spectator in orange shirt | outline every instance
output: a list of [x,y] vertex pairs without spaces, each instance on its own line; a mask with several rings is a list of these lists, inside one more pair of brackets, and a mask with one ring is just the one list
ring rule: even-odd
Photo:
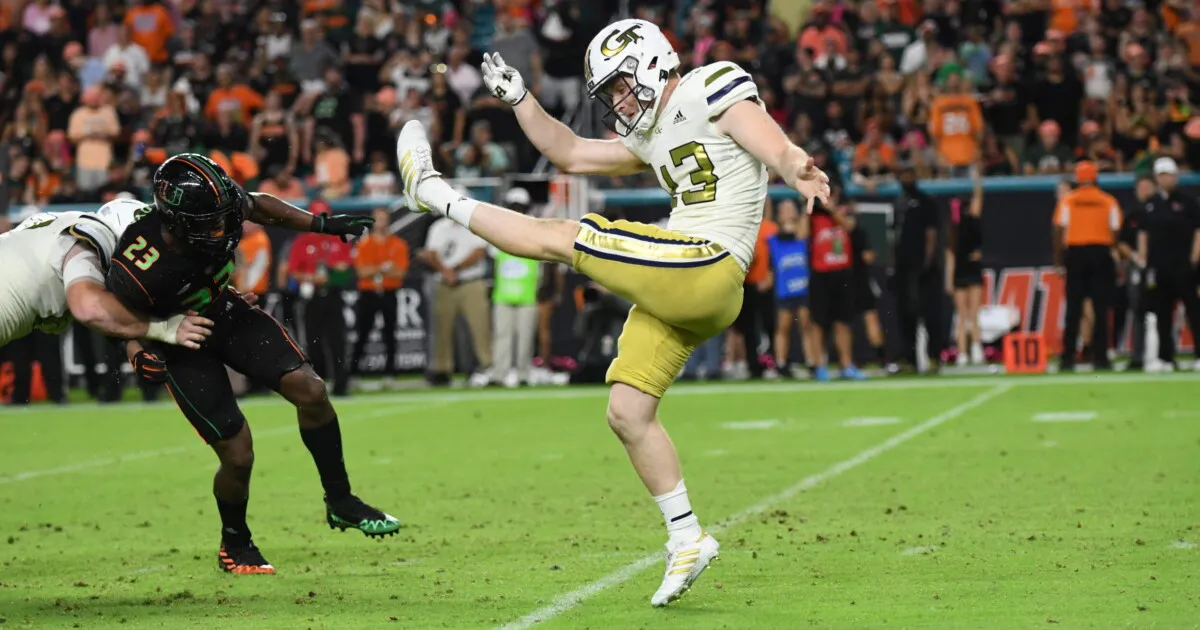
[[896,150],[894,144],[884,136],[877,121],[873,120],[867,123],[863,140],[856,146],[853,161],[854,176],[852,180],[871,189],[883,179],[889,178],[894,174],[896,161]]
[[398,299],[397,292],[403,285],[410,263],[409,247],[405,241],[391,232],[392,217],[386,208],[376,208],[373,213],[375,221],[370,235],[360,241],[354,250],[354,264],[358,280],[358,296],[356,306],[356,339],[353,349],[350,368],[352,373],[361,373],[361,361],[369,334],[374,328],[377,315],[382,313],[383,325],[381,332],[387,360],[383,372],[390,379],[397,374],[396,363]]
[[301,200],[307,196],[303,185],[299,179],[295,177],[283,166],[274,165],[267,172],[267,178],[258,185],[259,192],[270,194],[281,199],[292,201]]
[[1186,14],[1186,20],[1179,25],[1175,32],[1175,37],[1185,48],[1188,64],[1193,68],[1200,68],[1200,13],[1191,11]]
[[166,63],[168,56],[167,44],[174,33],[174,26],[169,12],[158,2],[151,0],[135,0],[136,4],[128,8],[125,15],[125,26],[129,30],[131,39],[145,50],[150,60],[156,64]]
[[968,92],[969,85],[962,69],[954,65],[947,73],[945,79],[945,93],[935,98],[931,106],[929,128],[941,162],[950,177],[968,177],[971,165],[979,162],[984,127],[982,111],[975,95]]
[[835,50],[838,55],[844,54],[848,48],[846,34],[843,30],[830,22],[830,13],[827,7],[819,6],[814,8],[811,23],[801,33],[798,40],[798,48],[812,50],[815,57],[818,53],[824,52],[831,40]]
[[231,65],[223,64],[217,68],[216,76],[217,86],[210,94],[205,107],[205,116],[214,123],[218,120],[218,112],[227,109],[236,110],[239,114],[237,121],[243,124],[248,124],[253,118],[253,114],[263,107],[264,99],[260,94],[244,84],[234,82],[234,71]]
[[[779,227],[771,217],[771,204],[769,199],[764,208],[764,217],[761,224],[752,260],[744,282],[744,298],[742,308],[733,326],[742,336],[745,348],[745,357],[751,378],[761,379],[768,370],[774,373],[773,340],[769,332],[774,329],[774,322],[770,321],[774,312],[773,288],[770,264],[769,239],[778,232]],[[768,339],[766,352],[758,352],[764,335]]]
[[50,170],[44,158],[39,156],[32,159],[29,175],[26,182],[25,192],[26,196],[25,203],[30,205],[45,206],[53,196],[57,194],[62,177],[57,173]]
[[316,144],[317,152],[314,162],[314,178],[316,186],[320,188],[320,195],[327,199],[336,199],[347,195],[351,191],[350,168],[350,156],[342,146],[337,135],[329,130],[321,129],[317,134]]
[[1098,0],[1051,0],[1051,12],[1049,24],[1049,29],[1056,30],[1066,35],[1072,35],[1079,25],[1080,17],[1096,13],[1099,8]]
[[269,289],[269,273],[272,262],[272,256],[270,240],[264,228],[258,224],[247,221],[243,223],[243,235],[236,252],[235,286],[240,293],[262,295]]

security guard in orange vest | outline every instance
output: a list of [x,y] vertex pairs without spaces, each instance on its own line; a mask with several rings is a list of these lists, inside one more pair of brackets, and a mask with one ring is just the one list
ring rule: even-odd
[[1097,185],[1098,169],[1091,161],[1082,161],[1076,164],[1075,175],[1077,187],[1061,199],[1054,215],[1054,225],[1056,229],[1056,263],[1066,268],[1066,317],[1060,368],[1065,371],[1074,369],[1081,316],[1085,299],[1091,299],[1094,308],[1093,365],[1094,369],[1111,369],[1108,353],[1109,343],[1108,316],[1115,288],[1115,273],[1114,244],[1123,219],[1119,203],[1114,197],[1100,190]]

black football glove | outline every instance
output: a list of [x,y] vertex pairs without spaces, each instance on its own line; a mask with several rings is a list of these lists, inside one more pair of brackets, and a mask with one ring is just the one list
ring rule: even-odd
[[145,350],[139,350],[130,361],[133,368],[138,377],[150,383],[164,383],[167,379],[167,370],[166,363],[156,355]]
[[314,215],[311,232],[340,236],[343,242],[348,241],[349,237],[360,236],[374,225],[374,219],[366,215],[339,214],[335,215],[328,214]]

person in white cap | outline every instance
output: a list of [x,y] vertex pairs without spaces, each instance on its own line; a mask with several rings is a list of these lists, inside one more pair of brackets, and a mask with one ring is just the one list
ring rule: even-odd
[[[493,366],[492,379],[510,388],[529,383],[537,330],[537,302],[540,261],[511,255],[491,245],[488,252],[494,258],[493,309]],[[516,212],[527,213],[531,205],[531,196],[525,188],[515,187],[508,190],[503,197],[505,205]]]
[[208,336],[212,322],[206,318],[181,314],[162,320],[155,320],[127,308],[105,288],[105,273],[123,232],[147,204],[131,199],[118,199],[104,205],[98,212],[35,213],[0,237],[0,317],[0,347],[29,334],[36,329],[52,334],[63,333],[73,319],[107,336],[128,339],[146,338],[196,349]]
[[[1180,300],[1184,303],[1190,330],[1200,330],[1200,299],[1197,294],[1197,267],[1200,263],[1200,206],[1193,197],[1178,190],[1178,166],[1171,157],[1161,157],[1154,162],[1153,171],[1159,190],[1146,206],[1146,214],[1138,233],[1138,259],[1145,262],[1146,270],[1144,283],[1148,291],[1148,305],[1156,314],[1159,343],[1159,358],[1164,369],[1169,370],[1175,369],[1175,348],[1173,328],[1176,305]],[[1200,369],[1200,357],[1195,365]]]
[[602,29],[587,47],[584,70],[587,94],[605,105],[611,127],[621,138],[608,140],[584,139],[546,113],[531,95],[519,71],[494,54],[484,56],[483,81],[492,95],[510,105],[531,143],[565,173],[620,175],[651,170],[670,196],[671,217],[666,228],[589,214],[577,221],[529,217],[455,193],[432,166],[432,150],[422,124],[407,122],[397,140],[397,157],[411,209],[438,212],[513,255],[565,263],[633,304],[618,343],[618,352],[605,377],[610,386],[607,420],[660,511],[668,533],[666,565],[660,586],[650,599],[651,606],[663,606],[681,597],[719,554],[719,543],[702,528],[692,506],[674,445],[658,418],[659,403],[697,345],[728,327],[740,312],[745,277],[758,238],[770,169],[807,199],[811,212],[813,200],[829,201],[829,180],[804,150],[792,143],[763,107],[753,77],[733,62],[705,64],[681,77],[679,56],[658,26],[645,20],[623,19]]

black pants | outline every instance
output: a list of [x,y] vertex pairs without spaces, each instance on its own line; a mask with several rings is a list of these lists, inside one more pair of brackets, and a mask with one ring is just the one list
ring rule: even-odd
[[226,366],[245,376],[278,392],[284,377],[306,364],[306,357],[280,323],[264,311],[250,306],[240,297],[226,291],[221,294],[205,314],[214,321],[211,335],[199,351],[159,342],[146,342],[146,347],[159,355],[168,365],[168,388],[181,411],[204,441],[211,444],[230,439],[241,431],[246,420],[235,399]]
[[[755,286],[745,285],[742,309],[734,323],[734,328],[743,335],[746,359],[751,377],[756,378],[761,378],[765,367],[758,361],[759,353],[758,348],[764,332],[771,330],[766,328],[772,309],[773,300],[771,292],[760,292]],[[768,353],[773,355],[773,334],[768,334]]]
[[926,270],[903,267],[897,267],[893,280],[895,286],[896,304],[903,357],[913,365],[917,365],[917,333],[920,322],[924,321],[928,337],[926,353],[932,364],[938,363],[946,338],[946,332],[943,328],[944,316],[943,280],[941,272],[936,266]]
[[1066,277],[1065,281],[1066,307],[1063,341],[1062,364],[1068,367],[1075,364],[1079,331],[1084,299],[1092,299],[1094,313],[1092,344],[1092,362],[1094,366],[1108,366],[1109,330],[1109,315],[1115,287],[1115,267],[1109,246],[1089,245],[1068,248],[1065,254]]
[[[1200,329],[1200,299],[1197,294],[1197,285],[1195,271],[1186,263],[1153,269],[1154,285],[1149,292],[1148,298],[1151,306],[1156,315],[1159,341],[1159,358],[1165,362],[1173,362],[1175,357],[1175,341],[1173,331],[1174,315],[1178,302],[1183,302],[1189,327],[1195,337]],[[1195,355],[1200,359],[1200,342]]]
[[[1125,283],[1117,286],[1113,301],[1114,347],[1123,347],[1128,340],[1131,346],[1130,354],[1132,366],[1142,366],[1145,352],[1145,316],[1147,312],[1146,298],[1142,278],[1142,272],[1129,266]],[[1130,330],[1130,338],[1126,340],[1125,331],[1127,324]]]
[[368,337],[373,327],[378,313],[382,313],[384,324],[382,334],[385,349],[386,363],[382,374],[388,376],[397,375],[395,364],[396,357],[397,295],[395,291],[372,292],[364,291],[359,293],[356,305],[356,323],[357,337],[352,353],[351,370],[355,373],[362,373],[361,362]]
[[39,331],[35,331],[29,335],[10,343],[7,347],[7,354],[13,363],[13,387],[11,403],[23,405],[30,403],[33,380],[33,361],[41,363],[41,369],[49,400],[60,403],[66,400],[60,338]]
[[346,354],[347,327],[343,312],[344,302],[341,292],[337,290],[327,292],[319,292],[306,302],[304,319],[305,323],[306,351],[316,373],[332,385],[332,391],[335,396],[345,396],[349,391],[349,373]]

